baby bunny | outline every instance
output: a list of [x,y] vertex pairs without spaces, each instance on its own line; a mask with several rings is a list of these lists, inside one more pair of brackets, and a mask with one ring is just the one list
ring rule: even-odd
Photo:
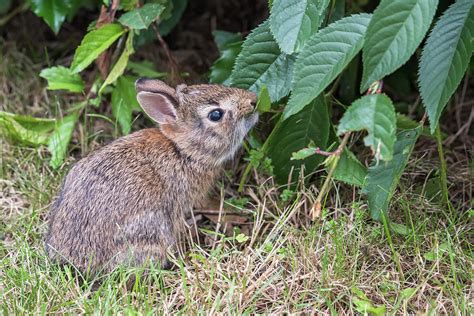
[[168,248],[175,249],[178,239],[184,228],[185,218],[189,216],[193,206],[203,199],[219,174],[223,163],[232,158],[249,130],[258,121],[258,115],[255,111],[256,96],[252,92],[218,85],[180,85],[175,89],[158,80],[141,78],[136,82],[137,98],[144,111],[159,124],[159,128],[145,129],[118,139],[77,162],[67,175],[57,198],[51,208],[49,216],[49,229],[45,237],[46,250],[50,258],[59,263],[70,263],[83,272],[108,272],[119,265],[138,266],[150,260],[163,267],[168,263],[166,253]]

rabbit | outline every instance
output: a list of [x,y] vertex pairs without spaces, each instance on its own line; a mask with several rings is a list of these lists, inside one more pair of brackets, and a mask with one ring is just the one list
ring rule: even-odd
[[193,206],[203,200],[222,169],[223,163],[232,158],[240,146],[245,136],[258,120],[256,109],[256,95],[249,91],[217,85],[205,84],[188,86],[180,85],[174,89],[160,80],[141,78],[136,81],[137,100],[146,114],[160,126],[141,130],[120,138],[90,154],[76,163],[66,176],[57,198],[52,205],[48,217],[48,231],[45,236],[46,251],[50,259],[61,264],[71,264],[82,272],[109,272],[121,265],[134,267],[143,265],[150,260],[163,268],[170,267],[166,249],[176,250],[177,242],[185,227],[185,219],[191,214]]

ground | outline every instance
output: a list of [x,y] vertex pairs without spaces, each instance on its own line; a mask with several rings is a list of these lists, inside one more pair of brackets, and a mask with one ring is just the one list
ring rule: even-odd
[[[370,219],[365,198],[353,187],[334,182],[321,217],[312,223],[308,214],[317,194],[319,184],[297,190],[291,195],[262,172],[254,171],[243,193],[236,192],[243,165],[237,161],[229,165],[213,193],[218,206],[208,207],[197,227],[191,228],[189,241],[182,253],[174,257],[175,269],[165,271],[152,267],[133,270],[119,270],[111,274],[85,280],[70,267],[59,267],[47,259],[41,239],[47,228],[46,220],[49,207],[66,172],[75,161],[88,152],[113,138],[116,133],[102,123],[93,125],[93,130],[84,132],[78,127],[67,162],[57,171],[48,166],[49,155],[45,148],[31,148],[2,141],[0,176],[0,293],[4,314],[46,313],[125,313],[129,314],[172,313],[194,314],[203,313],[297,313],[354,314],[365,310],[377,314],[472,314],[474,310],[472,275],[473,269],[472,200],[472,137],[467,133],[455,134],[468,121],[473,101],[466,101],[466,90],[473,82],[466,79],[447,113],[454,119],[442,127],[447,134],[445,147],[452,207],[448,208],[440,202],[437,181],[439,165],[435,143],[430,137],[423,137],[418,144],[393,199],[390,209],[391,221],[402,225],[393,231]],[[70,102],[68,96],[47,92],[37,74],[43,66],[26,46],[19,47],[6,35],[1,42],[0,100],[5,111],[44,116],[51,115],[52,107]],[[132,285],[126,283],[130,275],[141,276],[146,268],[148,278],[137,277]],[[210,59],[216,57],[214,48],[209,54]],[[200,67],[208,67],[205,60]],[[98,137],[95,129],[103,132]],[[54,46],[61,42],[48,42]]]

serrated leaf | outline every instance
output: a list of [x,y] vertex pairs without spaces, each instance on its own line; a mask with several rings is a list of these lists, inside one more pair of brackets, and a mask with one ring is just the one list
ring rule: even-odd
[[267,87],[266,89],[266,86],[263,86],[258,96],[258,98],[256,108],[260,113],[264,113],[269,111],[271,108],[271,102]]
[[338,127],[337,134],[340,135],[350,131],[354,131],[367,130],[368,134],[364,139],[365,145],[371,147],[375,155],[377,161],[379,159],[386,161],[391,160],[393,155],[393,148],[395,140],[396,126],[396,117],[394,107],[390,99],[385,94],[377,94],[362,97],[352,103],[341,119]]
[[394,152],[393,159],[385,163],[381,162],[377,163],[375,160],[369,168],[367,177],[365,190],[368,196],[368,205],[371,213],[371,217],[375,220],[381,220],[381,213],[387,214],[388,208],[391,198],[404,170],[422,128],[419,127],[412,130],[405,130],[398,133],[396,142],[394,148]]
[[99,90],[99,95],[102,94],[103,90],[107,86],[115,82],[119,76],[123,74],[127,66],[129,60],[129,56],[134,53],[133,42],[133,32],[129,32],[126,43],[125,47],[121,55],[110,72]]
[[139,8],[135,9],[122,15],[119,19],[120,23],[132,29],[138,30],[141,29],[147,29],[150,25],[150,24],[158,19],[165,8],[163,5],[155,3],[148,3]]
[[269,22],[266,21],[254,29],[244,42],[241,52],[237,58],[231,78],[232,85],[241,88],[250,90],[256,93],[259,92],[263,85],[267,86],[272,102],[276,102],[285,96],[290,92],[294,61],[295,57],[281,52],[270,31]]
[[292,115],[299,112],[302,108],[323,91],[342,71],[362,48],[364,41],[364,36],[371,17],[368,13],[346,17],[336,22],[319,31],[310,38],[299,54],[294,67],[293,90],[290,100],[284,111],[284,118],[286,119]]
[[217,45],[220,52],[220,56],[214,63],[211,67],[211,72],[209,78],[211,83],[214,83],[228,85],[230,84],[230,78],[236,59],[240,52],[242,48],[242,41],[240,33],[234,33],[219,31],[213,31],[214,39]]
[[171,16],[159,24],[159,31],[162,36],[165,36],[169,34],[176,25],[177,25],[181,18],[187,6],[188,2],[187,0],[171,0],[173,8],[172,9]]
[[31,146],[36,146],[46,144],[48,140],[50,132],[54,129],[55,121],[54,119],[45,119],[26,116],[0,111],[0,136],[11,141]]
[[316,32],[324,19],[324,13],[329,3],[329,0],[276,0],[271,8],[270,21],[271,30],[282,51],[288,54],[290,54],[301,49],[309,37]]
[[51,136],[48,141],[48,150],[50,151],[51,155],[50,165],[56,169],[60,167],[67,153],[68,146],[71,139],[78,116],[76,112],[73,114],[69,115],[58,121],[55,130]]
[[329,135],[329,128],[330,122],[327,107],[322,96],[317,98],[309,104],[299,113],[286,120],[282,121],[275,127],[276,129],[269,140],[268,153],[274,167],[274,173],[278,182],[285,185],[292,170],[292,180],[297,179],[302,163],[305,165],[305,174],[307,175],[315,169],[323,160],[323,156],[315,155],[303,160],[290,160],[293,153],[307,146],[312,142],[317,146],[324,150],[326,147]]
[[75,73],[72,73],[70,69],[62,66],[55,67],[47,68],[41,71],[40,76],[48,81],[48,90],[67,90],[73,92],[82,92],[84,88],[84,84],[79,74]]
[[43,19],[53,31],[56,35],[58,33],[66,17],[69,13],[73,6],[70,0],[29,0],[32,6],[32,9],[35,14]]
[[367,169],[357,158],[351,151],[345,149],[342,153],[335,169],[333,173],[333,178],[337,180],[342,181],[351,185],[362,187],[364,186],[366,175],[367,177]]
[[421,42],[430,26],[438,4],[438,0],[406,0],[402,1],[382,0],[374,12],[371,20],[367,29],[363,51],[363,62],[364,66],[361,84],[361,92],[367,90],[370,84],[393,72],[407,62]]
[[124,29],[118,24],[106,24],[100,28],[87,33],[83,39],[80,45],[76,50],[71,67],[72,73],[77,73],[81,71],[91,64],[98,56],[108,48],[124,33]]
[[163,78],[165,77],[169,74],[165,72],[159,72],[155,70],[155,65],[151,62],[146,60],[139,62],[134,62],[130,60],[129,61],[126,68],[135,74],[139,76],[151,78]]
[[434,133],[443,110],[452,95],[458,86],[467,68],[474,49],[474,9],[472,0],[458,0],[445,11],[432,30],[428,38],[421,57],[419,75],[419,84],[421,97],[429,117],[431,132]]
[[119,124],[124,135],[130,133],[132,121],[132,112],[135,110],[141,110],[135,96],[135,92],[134,81],[131,77],[123,76],[118,78],[116,86],[113,91],[111,101],[112,109],[112,113],[116,120]]
[[316,148],[312,147],[308,147],[310,148],[303,148],[296,152],[293,152],[290,160],[303,160],[311,156],[316,154]]

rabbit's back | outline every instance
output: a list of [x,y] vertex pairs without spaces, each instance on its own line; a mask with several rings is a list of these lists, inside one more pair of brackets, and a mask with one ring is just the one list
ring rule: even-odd
[[52,206],[49,220],[50,228],[46,237],[46,246],[49,256],[61,262],[68,262],[83,270],[109,265],[112,267],[119,263],[130,261],[142,261],[148,257],[164,260],[166,248],[175,243],[175,237],[182,220],[183,208],[193,207],[180,202],[186,199],[188,189],[185,182],[177,178],[180,174],[179,170],[183,168],[182,163],[176,158],[177,153],[172,143],[164,137],[158,129],[146,129],[122,138],[102,148],[81,160],[71,169],[64,182],[58,197]]

